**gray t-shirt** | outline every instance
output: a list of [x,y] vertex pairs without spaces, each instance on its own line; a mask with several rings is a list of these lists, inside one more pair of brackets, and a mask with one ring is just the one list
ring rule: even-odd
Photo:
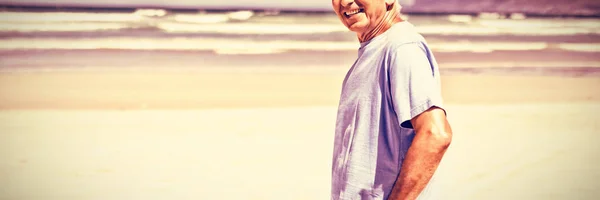
[[[398,177],[405,155],[411,144],[415,133],[410,123],[411,119],[433,106],[442,107],[442,102],[439,70],[436,61],[425,40],[415,29],[411,23],[405,21],[396,24],[382,34],[367,42],[361,43],[357,59],[347,74],[343,84],[336,122],[332,171],[332,189],[331,199],[338,200],[355,199],[359,200],[372,199],[387,199]],[[426,199],[431,192],[431,181],[418,199]]]

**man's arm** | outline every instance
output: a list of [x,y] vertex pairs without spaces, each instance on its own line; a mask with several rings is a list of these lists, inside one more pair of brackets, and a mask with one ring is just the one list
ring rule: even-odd
[[411,200],[416,199],[428,183],[436,170],[442,158],[451,142],[452,136],[452,130],[446,118],[445,111],[437,107],[433,107],[428,110],[418,115],[410,120],[415,131],[415,136],[403,162],[401,172],[389,197],[389,200]]

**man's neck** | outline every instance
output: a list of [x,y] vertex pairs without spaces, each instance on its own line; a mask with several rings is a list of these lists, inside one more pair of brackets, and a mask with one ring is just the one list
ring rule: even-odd
[[395,24],[403,21],[399,13],[399,8],[398,10],[399,5],[395,4],[394,4],[392,8],[393,9],[388,10],[385,14],[381,21],[372,29],[362,34],[357,34],[358,38],[361,43],[364,42],[368,41],[379,35],[380,35],[386,31],[390,28]]

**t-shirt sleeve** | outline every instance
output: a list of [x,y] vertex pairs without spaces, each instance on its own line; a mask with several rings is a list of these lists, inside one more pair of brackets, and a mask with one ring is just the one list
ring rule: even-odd
[[437,63],[424,44],[420,43],[410,43],[401,45],[391,49],[389,63],[390,90],[393,105],[399,121],[402,127],[407,128],[413,128],[410,120],[432,107],[438,107],[443,109],[443,104],[439,74],[437,67]]

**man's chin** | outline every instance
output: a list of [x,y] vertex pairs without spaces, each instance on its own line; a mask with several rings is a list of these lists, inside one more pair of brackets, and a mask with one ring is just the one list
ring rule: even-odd
[[369,23],[359,22],[355,22],[357,23],[349,24],[347,25],[348,29],[349,30],[356,33],[363,33],[366,28],[368,24]]
[[360,24],[353,24],[349,26],[348,25],[348,29],[353,32],[357,33],[361,34],[360,33],[364,32],[366,26],[364,26]]

